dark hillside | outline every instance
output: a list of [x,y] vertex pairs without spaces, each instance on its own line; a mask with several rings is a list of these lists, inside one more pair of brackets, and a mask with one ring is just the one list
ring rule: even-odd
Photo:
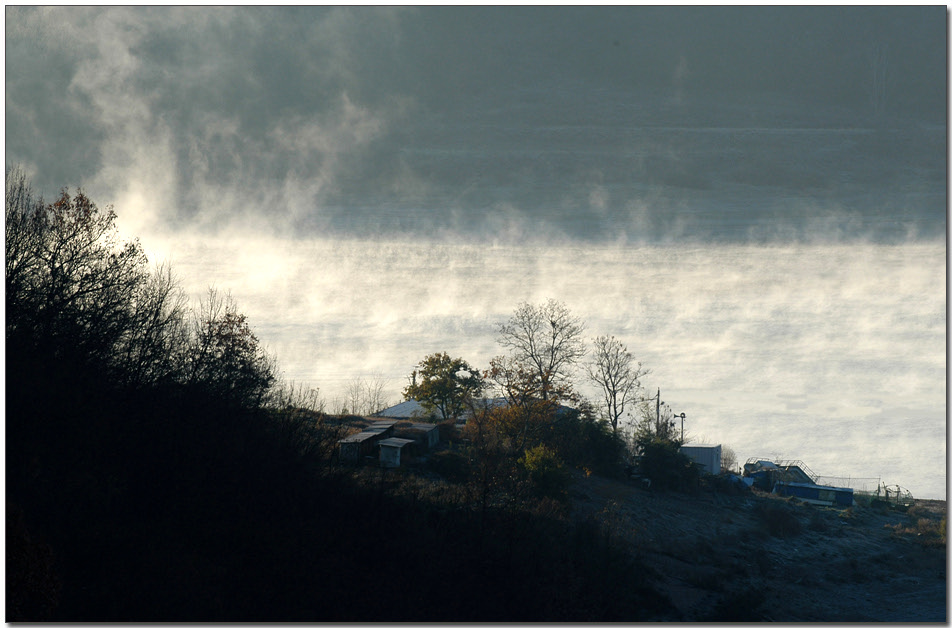
[[[266,419],[246,417],[244,426],[226,425],[176,409],[161,425],[167,438],[153,438],[159,426],[147,424],[149,439],[129,428],[125,440],[83,443],[98,452],[44,464],[42,490],[39,481],[10,483],[8,501],[10,513],[22,514],[15,527],[8,526],[8,619],[67,621],[504,621],[615,620],[673,618],[669,602],[649,586],[649,570],[634,557],[617,549],[596,527],[517,510],[491,511],[484,518],[469,508],[428,498],[431,487],[399,485],[382,474],[359,483],[345,476],[316,475],[314,464],[269,432]],[[25,559],[19,566],[13,559],[28,552],[30,543],[39,543],[52,560]],[[223,449],[220,429],[244,431],[241,444]],[[41,579],[18,569],[41,570]]]
[[211,292],[196,311],[187,310],[167,270],[150,271],[139,243],[118,241],[112,210],[101,210],[80,192],[47,204],[33,197],[22,175],[7,175],[6,219],[7,621],[101,622],[178,621],[565,621],[673,618],[671,604],[650,586],[649,570],[590,523],[576,524],[538,508],[540,501],[473,504],[464,488],[439,481],[401,481],[402,473],[358,474],[331,464],[340,429],[295,402],[300,400],[276,381],[274,363],[260,348],[248,322],[231,301]]
[[904,511],[869,502],[846,509],[816,506],[759,492],[735,494],[711,487],[694,494],[648,492],[623,482],[577,474],[572,490],[575,519],[594,518],[610,524],[618,537],[659,574],[652,584],[672,600],[684,621],[887,622],[947,622],[946,501],[920,500]]

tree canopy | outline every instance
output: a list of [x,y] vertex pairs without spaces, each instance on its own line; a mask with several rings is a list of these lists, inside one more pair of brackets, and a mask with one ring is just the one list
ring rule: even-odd
[[581,319],[573,314],[564,303],[549,298],[544,304],[535,305],[525,302],[518,306],[507,323],[499,325],[497,341],[503,347],[509,349],[513,358],[534,370],[540,381],[540,389],[543,399],[547,399],[553,387],[568,385],[572,369],[586,352],[582,337],[585,327]]
[[484,388],[483,380],[478,370],[472,367],[463,358],[451,358],[446,352],[429,355],[424,358],[411,375],[411,381],[404,390],[404,398],[417,400],[427,411],[437,415],[442,420],[457,420],[466,409],[468,400],[478,395]]
[[650,371],[642,368],[641,362],[636,362],[625,345],[613,336],[599,336],[594,339],[594,349],[591,362],[587,366],[587,371],[591,380],[597,385],[604,401],[604,413],[614,432],[617,433],[620,419],[626,414],[629,403],[635,400],[635,396],[641,387],[640,378]]

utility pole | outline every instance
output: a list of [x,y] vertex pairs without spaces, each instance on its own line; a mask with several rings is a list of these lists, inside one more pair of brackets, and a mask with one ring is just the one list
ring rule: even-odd
[[[658,435],[664,434],[668,434],[669,427],[673,430],[674,422],[672,421],[670,426],[666,425],[662,427],[660,416],[660,407],[662,403],[660,400],[660,386],[654,398],[656,402],[656,415],[655,430]],[[642,397],[641,399],[646,402],[651,400],[650,396],[647,398]],[[683,439],[683,423],[682,425],[682,441]]]

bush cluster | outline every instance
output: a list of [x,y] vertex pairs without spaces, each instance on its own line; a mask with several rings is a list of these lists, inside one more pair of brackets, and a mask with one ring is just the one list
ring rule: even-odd
[[651,480],[651,489],[687,491],[698,489],[701,475],[698,466],[686,455],[679,451],[679,446],[678,442],[655,436],[640,440],[638,446],[641,453],[639,461],[639,470],[642,475]]
[[567,470],[556,454],[544,445],[539,445],[526,451],[518,463],[528,475],[537,494],[542,497],[550,497],[556,499],[566,499],[570,477]]

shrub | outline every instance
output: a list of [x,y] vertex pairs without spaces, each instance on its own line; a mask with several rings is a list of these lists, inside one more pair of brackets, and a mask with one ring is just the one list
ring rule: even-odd
[[906,524],[898,523],[893,525],[887,524],[883,527],[892,530],[894,535],[899,536],[905,535],[910,537],[914,537],[920,543],[928,547],[944,547],[946,544],[946,536],[947,520],[944,516],[941,521],[937,521],[931,518],[923,517],[917,520],[914,524]]
[[453,482],[462,482],[467,479],[469,471],[468,459],[458,451],[450,450],[444,450],[432,454],[429,458],[429,468],[447,480]]
[[825,516],[820,511],[814,511],[807,528],[815,532],[824,533],[829,530],[829,526]]
[[802,530],[802,526],[794,506],[778,500],[766,500],[758,505],[757,511],[770,534],[777,537],[784,538],[799,535]]
[[35,538],[28,529],[22,509],[8,501],[6,514],[7,524],[6,548],[7,560],[6,616],[8,621],[49,621],[59,601],[62,585],[60,577],[56,569],[56,559],[52,548],[47,544]]
[[447,420],[439,423],[437,425],[439,432],[440,442],[450,442],[457,441],[460,437],[460,432],[456,425],[455,421],[451,420]]
[[544,445],[540,445],[526,451],[518,463],[528,474],[536,493],[542,497],[549,497],[562,500],[567,499],[567,490],[570,479],[570,475],[556,454]]
[[664,439],[655,437],[640,443],[642,454],[640,461],[641,474],[650,479],[652,488],[680,490],[686,490],[697,487],[700,479],[700,472],[698,468],[689,457],[679,452],[677,443]]
[[548,443],[555,448],[561,458],[571,465],[588,469],[607,477],[621,477],[623,473],[623,462],[624,442],[615,435],[606,421],[596,419],[586,412],[580,412],[561,417],[553,427],[553,434]]

